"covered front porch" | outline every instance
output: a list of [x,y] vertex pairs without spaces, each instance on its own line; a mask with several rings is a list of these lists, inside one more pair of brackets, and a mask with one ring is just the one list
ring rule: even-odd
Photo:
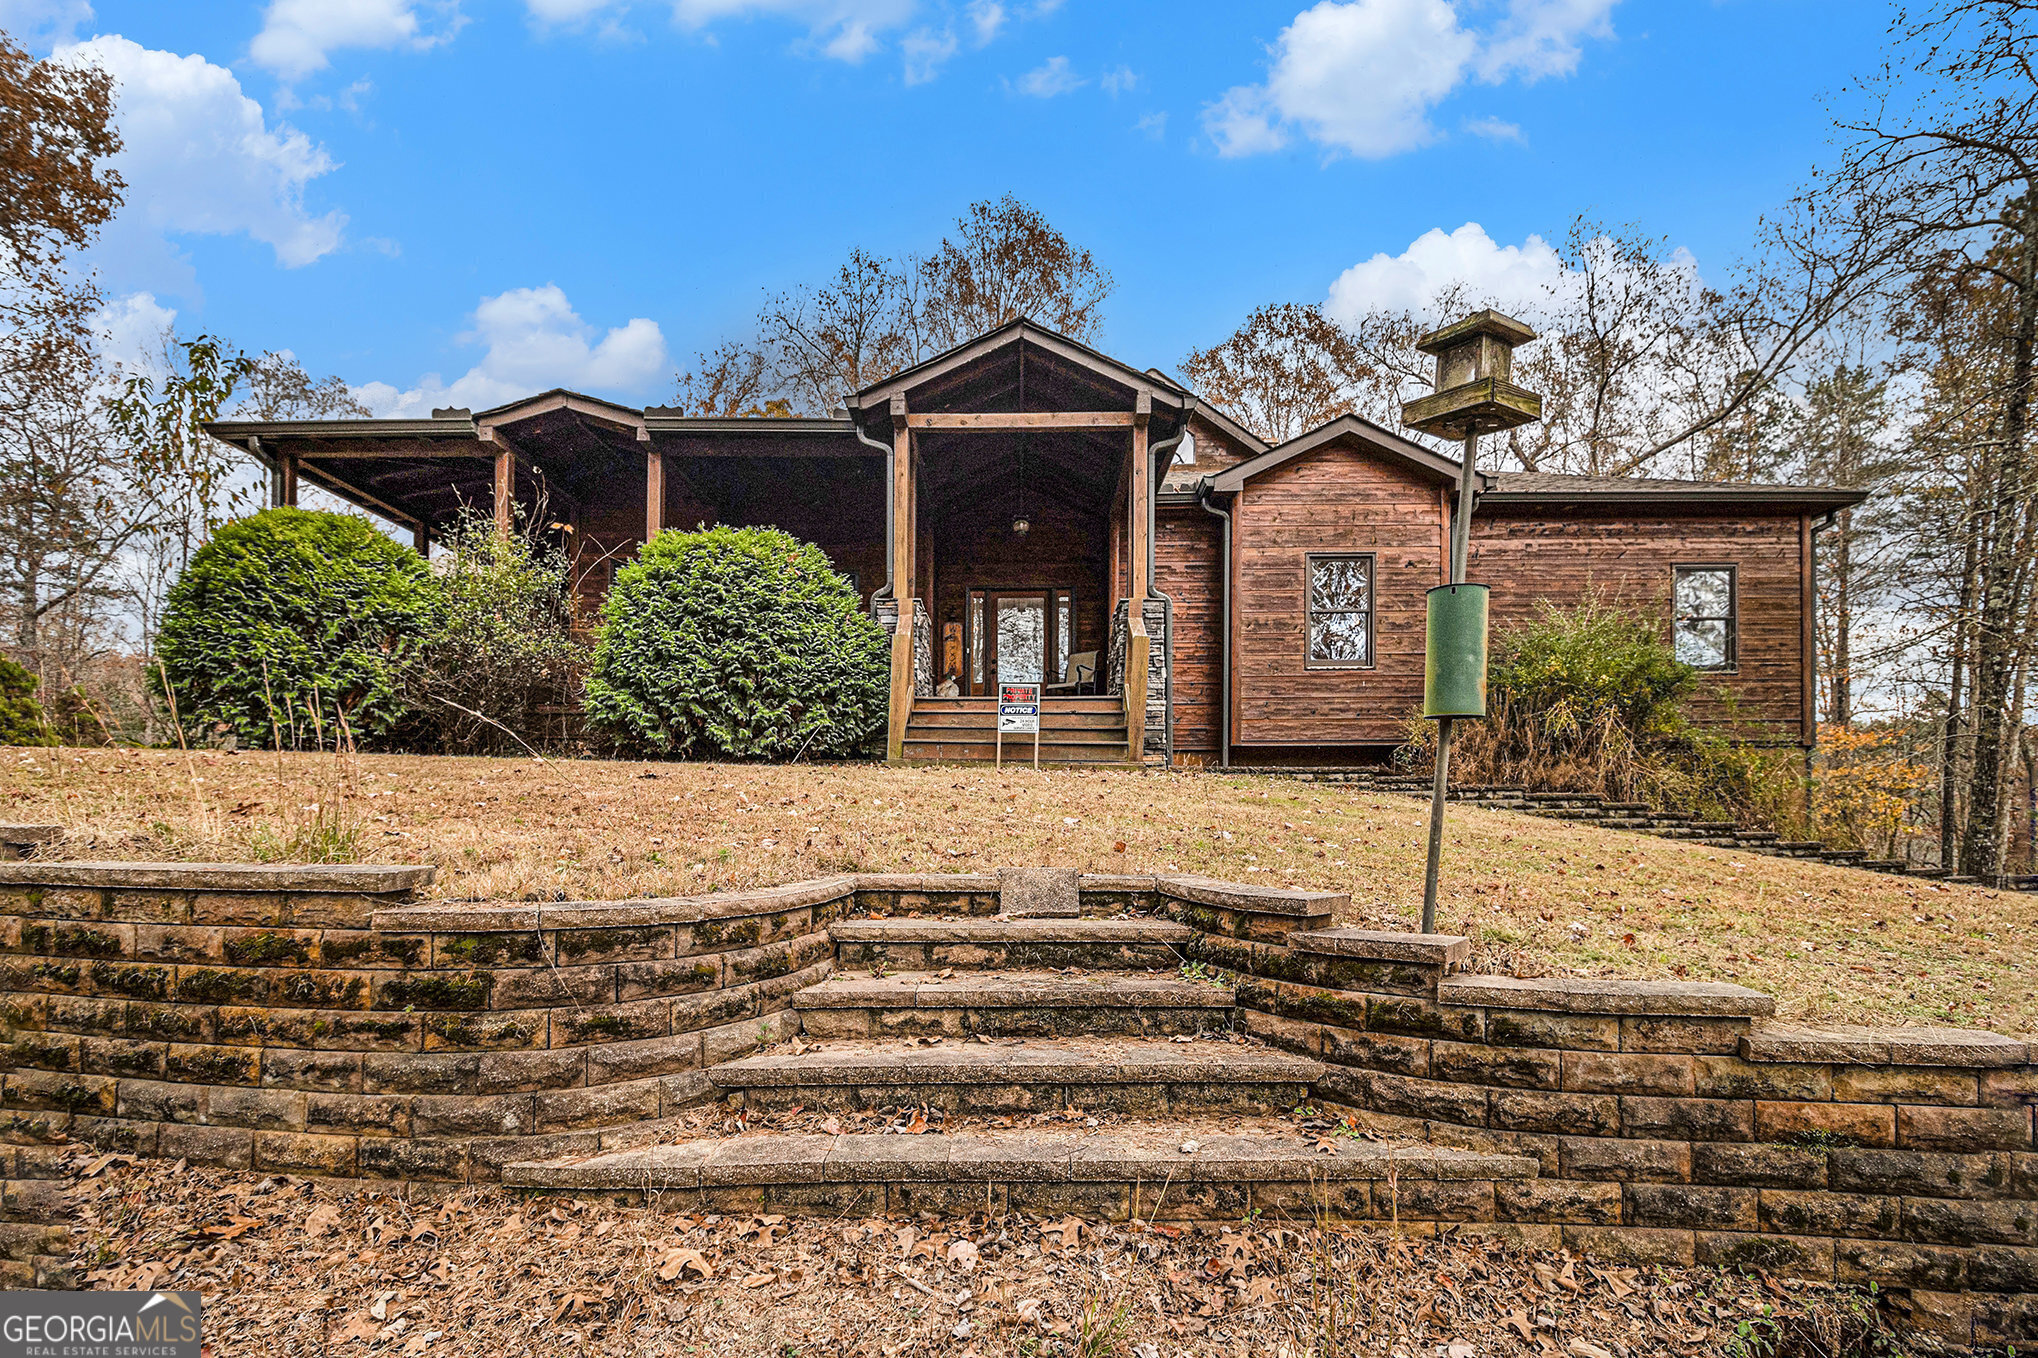
[[887,584],[873,595],[876,615],[894,633],[887,752],[892,760],[972,760],[991,757],[998,685],[1035,682],[1044,685],[1043,758],[1064,762],[1136,762],[1165,749],[1165,667],[1168,603],[1151,590],[1154,495],[1159,476],[1181,437],[1193,399],[1165,379],[1124,367],[1064,338],[1020,321],[850,398],[849,413],[861,443],[888,448]]

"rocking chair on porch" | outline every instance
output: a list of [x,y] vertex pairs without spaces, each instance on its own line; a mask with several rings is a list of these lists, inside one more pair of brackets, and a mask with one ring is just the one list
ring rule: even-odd
[[1043,685],[1043,695],[1062,695],[1071,696],[1087,692],[1094,694],[1098,653],[1094,650],[1070,655],[1068,663],[1068,679],[1062,682]]

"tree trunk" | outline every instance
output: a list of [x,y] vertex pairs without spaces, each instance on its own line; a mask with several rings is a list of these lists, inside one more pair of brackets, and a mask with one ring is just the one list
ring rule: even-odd
[[1838,514],[1834,580],[1835,595],[1830,720],[1838,727],[1851,725],[1851,615],[1850,592],[1851,555],[1851,510],[1844,509]]
[[2009,687],[2017,656],[2022,607],[2016,589],[2023,570],[2016,556],[2021,541],[2026,498],[2025,445],[2034,337],[2038,329],[2038,279],[2033,276],[2033,255],[2038,252],[2038,239],[2027,232],[2022,241],[2016,323],[2011,339],[2010,381],[2004,404],[2001,447],[1992,484],[1975,650],[1973,696],[1975,742],[1961,864],[1961,873],[1992,885],[2001,875],[1999,826],[2001,817]]
[[1964,550],[1964,561],[1955,613],[1954,636],[1941,747],[1939,787],[1939,867],[1951,872],[1959,860],[1959,812],[1958,803],[1962,698],[1966,666],[1966,652],[1973,593],[1973,565],[1977,553],[1974,538],[1974,516],[1970,515]]

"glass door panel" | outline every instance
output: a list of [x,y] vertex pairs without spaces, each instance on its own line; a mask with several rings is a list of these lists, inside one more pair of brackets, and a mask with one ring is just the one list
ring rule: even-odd
[[994,596],[996,612],[995,655],[996,683],[1044,683],[1048,620],[1047,597],[1040,594],[999,594]]

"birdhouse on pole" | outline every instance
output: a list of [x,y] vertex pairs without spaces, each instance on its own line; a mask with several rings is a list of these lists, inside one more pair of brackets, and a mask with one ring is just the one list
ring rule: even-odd
[[1437,359],[1433,394],[1403,405],[1403,424],[1429,434],[1459,441],[1479,433],[1509,429],[1541,418],[1541,397],[1514,384],[1511,369],[1513,348],[1537,338],[1534,331],[1523,323],[1489,309],[1421,337],[1416,348]]
[[1403,423],[1426,434],[1463,441],[1456,512],[1452,515],[1447,584],[1428,591],[1424,714],[1438,722],[1421,927],[1424,933],[1434,932],[1453,722],[1486,716],[1488,587],[1466,582],[1479,434],[1512,428],[1541,419],[1541,397],[1512,383],[1512,351],[1536,336],[1524,323],[1488,309],[1422,337],[1416,347],[1437,360],[1433,394],[1402,406]]

